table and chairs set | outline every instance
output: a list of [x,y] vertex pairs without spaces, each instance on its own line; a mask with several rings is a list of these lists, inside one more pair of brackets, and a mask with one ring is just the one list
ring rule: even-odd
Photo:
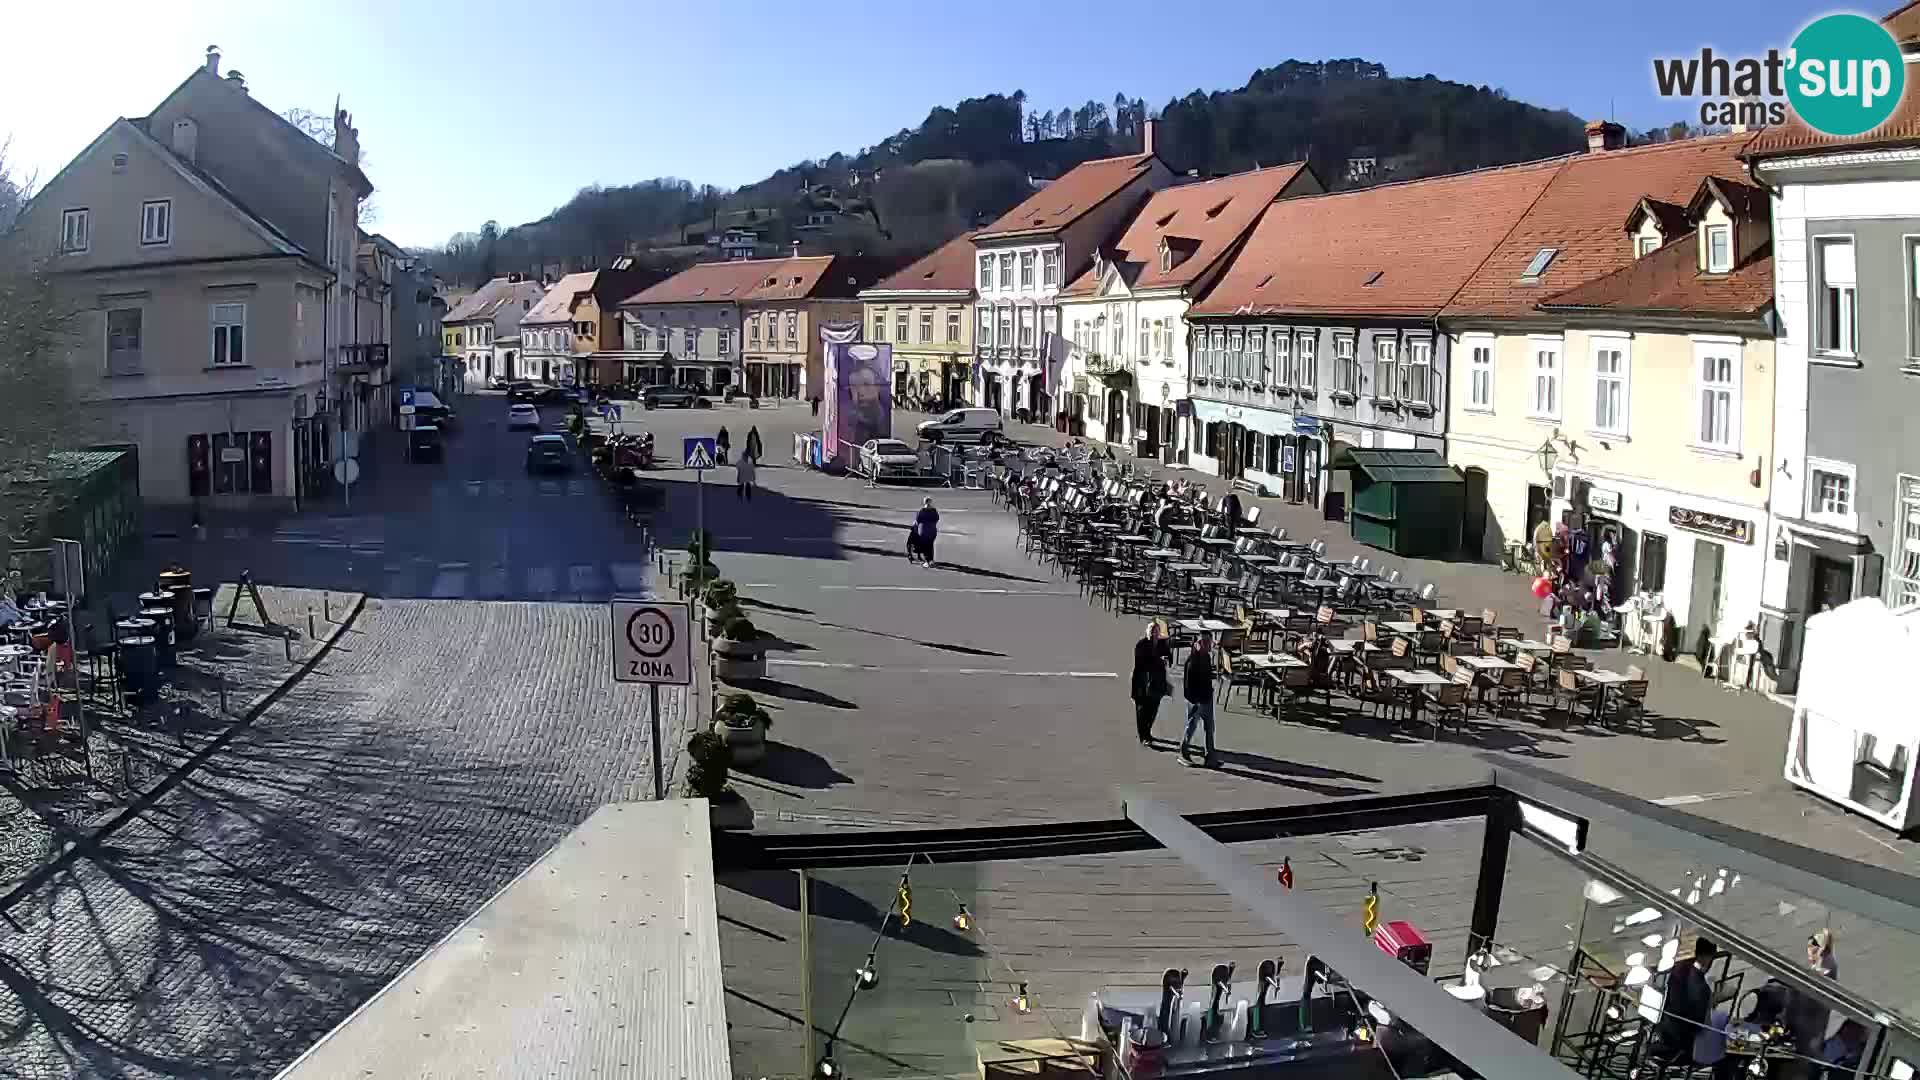
[[[1345,694],[1400,727],[1428,723],[1434,736],[1464,729],[1475,711],[1507,717],[1541,702],[1546,722],[1591,722],[1605,726],[1646,723],[1647,680],[1638,667],[1621,672],[1599,670],[1562,635],[1542,643],[1501,622],[1496,612],[1438,607],[1435,584],[1413,585],[1400,572],[1357,555],[1343,561],[1329,555],[1324,541],[1295,539],[1283,528],[1262,528],[1256,506],[1232,521],[1197,485],[1159,485],[1127,477],[1054,468],[1033,472],[1004,467],[993,481],[996,497],[1015,513],[1023,551],[1079,584],[1082,595],[1119,614],[1150,614],[1162,622],[1175,649],[1187,648],[1204,632],[1213,635],[1223,654],[1219,693],[1229,702],[1235,690],[1264,712],[1300,712],[1317,697],[1330,709],[1333,694]],[[1318,665],[1310,661],[1322,637],[1325,655]]]

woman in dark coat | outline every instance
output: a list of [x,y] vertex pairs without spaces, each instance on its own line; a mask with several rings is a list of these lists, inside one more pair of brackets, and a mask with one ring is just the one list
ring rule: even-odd
[[1168,671],[1172,653],[1170,645],[1163,636],[1160,624],[1157,620],[1148,623],[1145,636],[1135,644],[1131,683],[1131,696],[1136,708],[1136,726],[1140,745],[1152,747],[1153,743],[1152,728],[1162,699],[1171,693]]

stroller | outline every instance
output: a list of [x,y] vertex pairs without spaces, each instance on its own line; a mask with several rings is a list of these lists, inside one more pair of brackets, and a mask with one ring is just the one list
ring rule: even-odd
[[931,564],[933,560],[933,543],[931,538],[922,535],[917,525],[909,526],[906,543],[906,551],[910,565]]

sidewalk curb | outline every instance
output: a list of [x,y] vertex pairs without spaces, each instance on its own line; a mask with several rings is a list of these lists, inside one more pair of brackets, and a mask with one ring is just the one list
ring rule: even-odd
[[11,918],[11,909],[39,889],[72,862],[96,850],[106,838],[145,813],[251,725],[276,701],[301,682],[330,651],[363,611],[368,598],[365,593],[356,593],[352,606],[306,659],[302,660],[288,676],[253,701],[241,715],[233,720],[222,732],[102,826],[71,845],[52,861],[42,866],[0,897],[0,915],[19,932],[25,929]]

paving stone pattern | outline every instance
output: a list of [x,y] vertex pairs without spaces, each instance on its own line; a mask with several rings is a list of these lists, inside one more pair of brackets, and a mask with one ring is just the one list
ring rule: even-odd
[[[168,672],[154,700],[140,707],[115,702],[105,686],[87,704],[92,774],[74,746],[69,753],[24,756],[0,793],[0,892],[15,884],[56,856],[66,843],[99,827],[241,719],[257,704],[292,677],[340,625],[325,619],[346,620],[359,595],[262,585],[260,593],[276,621],[293,632],[286,637],[263,626],[250,603],[244,604],[233,626],[224,618],[233,587],[221,586],[216,593],[218,620],[177,653],[177,667]],[[309,636],[306,611],[314,610],[313,636]],[[221,685],[226,687],[226,712],[221,710]]]
[[[604,607],[409,600],[375,601],[306,679],[172,794],[11,912],[26,930],[0,939],[0,1074],[27,1077],[264,1077],[272,1074],[355,1008],[598,806],[651,796],[644,689],[612,685]],[[684,744],[683,694],[662,693],[666,747]]]

